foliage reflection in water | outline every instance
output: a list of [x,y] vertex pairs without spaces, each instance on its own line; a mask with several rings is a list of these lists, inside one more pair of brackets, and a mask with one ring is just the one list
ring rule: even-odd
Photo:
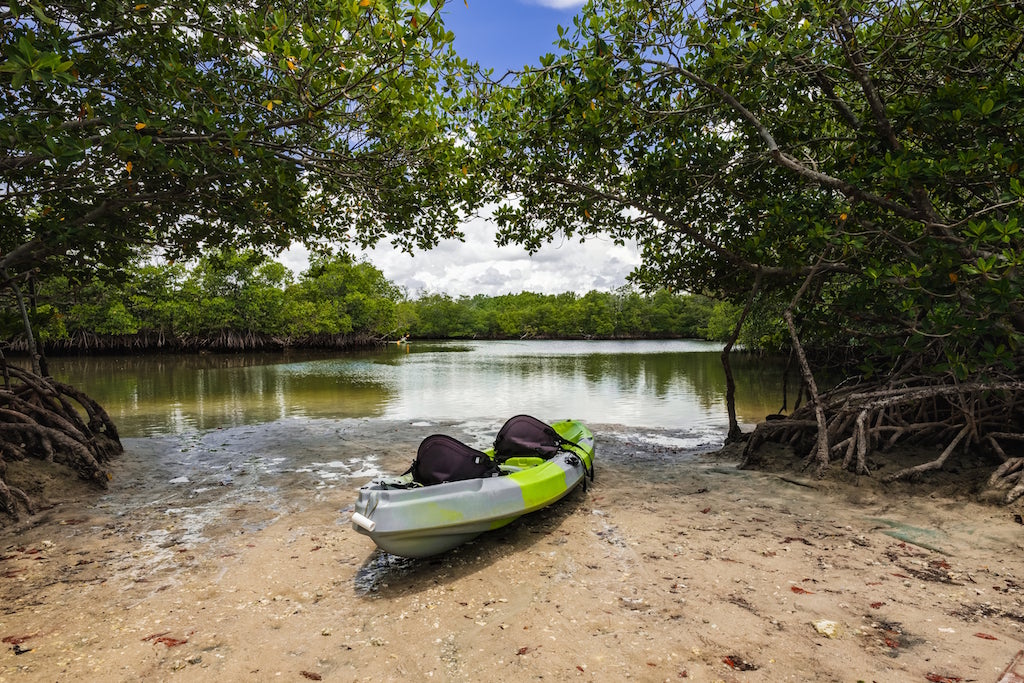
[[[691,428],[716,431],[725,426],[724,380],[717,343],[676,341],[560,341],[414,342],[361,353],[328,356],[313,353],[60,358],[51,360],[53,375],[83,388],[107,408],[126,436],[152,435],[242,425],[295,417],[452,420],[501,419],[522,412],[548,419],[575,417],[589,422],[653,428]],[[750,425],[781,406],[782,365],[739,354],[734,361],[739,418]]]

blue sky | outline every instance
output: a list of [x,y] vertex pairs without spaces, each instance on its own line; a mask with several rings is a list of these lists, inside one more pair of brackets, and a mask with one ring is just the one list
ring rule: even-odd
[[584,3],[580,0],[450,0],[443,11],[445,26],[455,34],[455,46],[460,55],[485,67],[494,69],[494,76],[499,77],[509,70],[519,69],[526,64],[537,65],[539,56],[554,51],[553,43],[557,40],[557,25],[571,26],[573,17]]
[[[573,291],[582,294],[592,290],[611,290],[623,285],[626,277],[640,261],[638,250],[632,246],[616,246],[609,240],[591,238],[582,244],[574,240],[558,240],[531,256],[518,246],[497,247],[494,243],[496,227],[486,214],[467,221],[462,225],[465,241],[447,240],[434,249],[411,256],[395,250],[386,242],[364,253],[368,260],[381,270],[387,278],[414,296],[424,293],[444,293],[454,296],[482,294],[493,296],[524,291],[551,294]],[[573,17],[584,4],[583,0],[449,0],[444,11],[445,26],[455,34],[455,47],[462,56],[493,70],[495,78],[528,64],[537,65],[541,55],[554,51],[558,25],[571,26]],[[305,269],[305,251],[294,249],[284,255],[283,262],[297,273]]]

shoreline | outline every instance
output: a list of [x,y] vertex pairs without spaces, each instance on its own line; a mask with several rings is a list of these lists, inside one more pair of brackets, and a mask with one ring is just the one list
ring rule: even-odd
[[[454,337],[399,337],[364,334],[359,335],[322,333],[293,338],[282,335],[230,331],[216,335],[198,336],[167,334],[156,329],[131,334],[109,335],[81,331],[66,339],[41,343],[43,357],[56,359],[95,356],[228,355],[241,354],[286,356],[290,353],[356,353],[375,350],[392,345],[513,341],[692,341],[725,344],[725,340],[662,334],[578,335],[539,334],[528,336],[514,334],[486,336],[478,335]],[[28,361],[31,355],[24,339],[18,336],[10,342],[9,360]],[[740,348],[733,351],[734,355],[766,355]]]
[[586,492],[578,489],[554,506],[433,559],[405,560],[380,553],[347,522],[357,487],[378,472],[405,468],[421,437],[438,430],[466,440],[479,425],[359,420],[287,421],[171,437],[128,439],[109,491],[98,493],[37,471],[28,486],[44,487],[53,507],[0,531],[0,681],[134,680],[478,680],[479,671],[492,671],[503,680],[895,681],[970,680],[998,682],[1024,647],[1024,559],[1019,506],[991,507],[950,495],[957,472],[908,496],[911,487],[835,477],[815,481],[793,474],[780,452],[778,472],[740,472],[728,451],[712,453],[680,432],[597,425],[597,480]]

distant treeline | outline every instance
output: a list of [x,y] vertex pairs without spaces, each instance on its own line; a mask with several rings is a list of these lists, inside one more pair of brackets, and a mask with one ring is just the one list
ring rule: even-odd
[[406,327],[416,337],[501,339],[510,338],[688,338],[721,339],[726,338],[735,322],[735,307],[700,296],[674,294],[663,290],[649,296],[625,288],[614,292],[592,291],[580,297],[572,293],[553,295],[525,293],[491,297],[482,295],[454,299],[445,295],[427,295],[400,305]]
[[[481,296],[455,298],[437,293],[410,299],[372,265],[342,257],[316,261],[298,277],[279,263],[251,252],[209,255],[191,266],[176,263],[128,266],[115,281],[93,279],[83,282],[64,276],[48,277],[32,290],[31,313],[35,334],[49,352],[99,352],[239,350],[293,347],[353,348],[403,337],[426,338],[724,338],[736,318],[734,307],[702,297],[661,291],[647,297],[625,287],[617,292],[549,295],[526,293],[493,297]],[[10,348],[17,350],[24,345],[20,317],[7,306],[0,315],[0,329]]]

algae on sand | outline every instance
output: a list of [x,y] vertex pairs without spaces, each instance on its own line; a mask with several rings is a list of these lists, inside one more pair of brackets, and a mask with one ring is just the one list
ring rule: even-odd
[[882,518],[868,518],[868,521],[883,525],[890,528],[881,529],[881,533],[902,541],[945,555],[951,555],[948,551],[937,546],[934,542],[944,538],[944,534],[940,531],[912,526],[901,522]]

